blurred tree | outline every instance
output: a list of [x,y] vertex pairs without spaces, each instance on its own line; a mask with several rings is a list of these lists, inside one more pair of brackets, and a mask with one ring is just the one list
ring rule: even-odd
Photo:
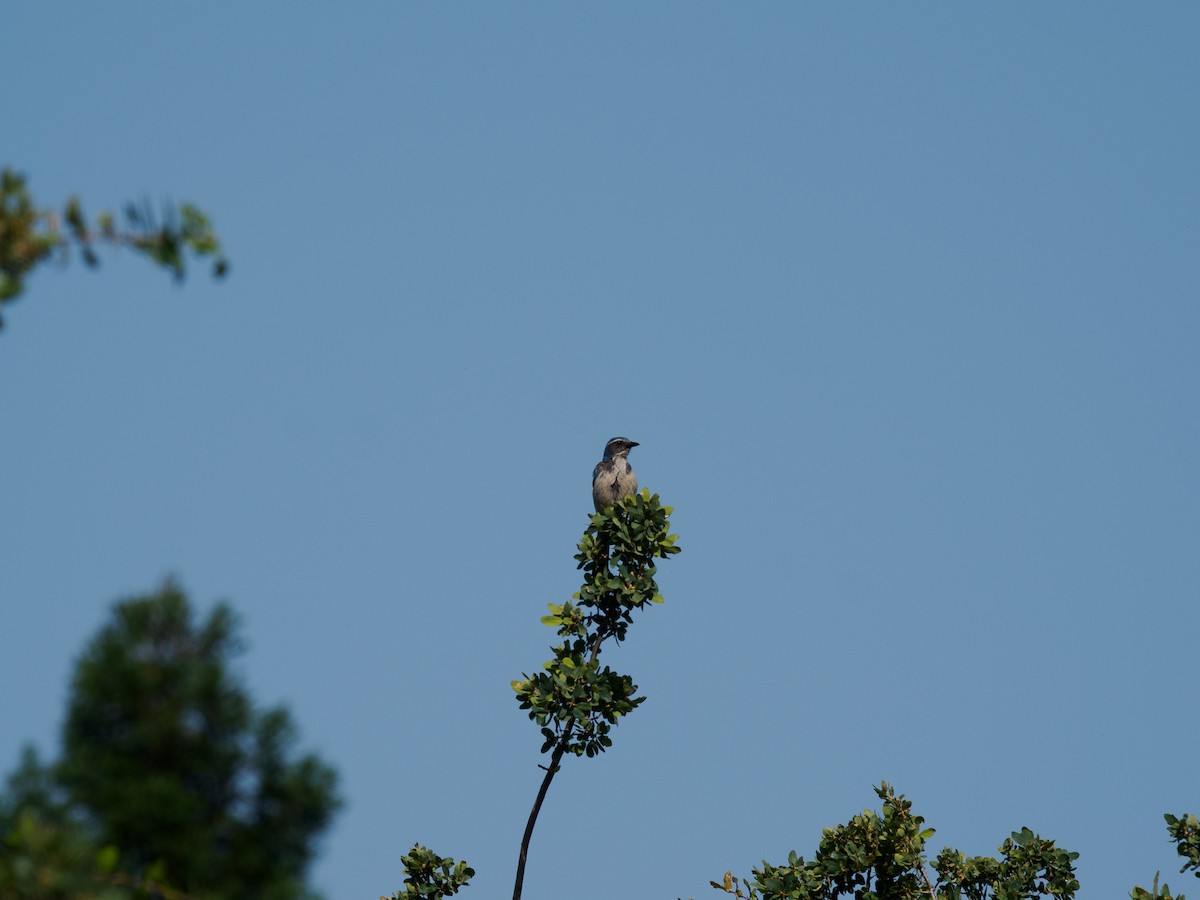
[[222,277],[228,272],[228,262],[222,254],[219,241],[204,213],[191,204],[166,205],[159,217],[148,204],[128,204],[123,211],[122,225],[111,212],[101,212],[93,223],[86,218],[78,198],[69,198],[61,213],[35,206],[23,176],[6,167],[0,170],[0,307],[23,293],[26,276],[39,265],[53,258],[66,259],[73,245],[87,266],[94,267],[100,263],[94,248],[102,244],[117,247],[126,247],[143,254],[181,280],[185,276],[187,252],[198,258],[211,257],[214,277]]
[[17,900],[62,900],[94,896],[104,891],[106,874],[99,847],[81,824],[71,816],[50,768],[42,764],[33,748],[26,748],[18,767],[8,778],[7,788],[0,801],[0,896]]
[[319,838],[339,806],[334,770],[314,755],[295,757],[295,730],[286,709],[258,710],[228,670],[228,660],[239,648],[236,617],[227,605],[218,605],[204,622],[196,624],[185,593],[169,581],[157,593],[117,603],[111,619],[87,646],[76,667],[63,732],[62,759],[45,767],[28,751],[0,803],[0,822],[12,853],[19,851],[28,862],[10,874],[0,865],[0,896],[29,871],[102,881],[109,892],[126,885],[145,890],[147,882],[170,884],[174,890],[156,887],[158,894],[233,900],[289,900],[313,896],[306,886],[306,872]]

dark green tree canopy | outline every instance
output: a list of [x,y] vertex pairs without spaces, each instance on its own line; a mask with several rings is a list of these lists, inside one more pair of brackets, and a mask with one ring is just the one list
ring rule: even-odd
[[228,605],[217,605],[203,622],[196,622],[186,595],[169,581],[158,592],[117,603],[111,618],[86,647],[76,666],[63,732],[62,759],[41,779],[30,756],[13,779],[5,808],[11,821],[20,805],[87,833],[97,846],[112,846],[119,855],[118,870],[134,877],[149,870],[187,896],[279,900],[308,896],[304,878],[319,838],[339,806],[334,770],[314,755],[295,754],[296,731],[285,708],[257,711],[245,689],[230,672],[229,660],[240,649],[236,617]]

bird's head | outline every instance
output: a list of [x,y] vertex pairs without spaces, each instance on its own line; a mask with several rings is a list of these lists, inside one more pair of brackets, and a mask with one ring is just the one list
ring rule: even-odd
[[630,449],[639,445],[639,443],[624,437],[613,437],[607,442],[604,452],[604,460],[610,460],[616,458],[626,457]]

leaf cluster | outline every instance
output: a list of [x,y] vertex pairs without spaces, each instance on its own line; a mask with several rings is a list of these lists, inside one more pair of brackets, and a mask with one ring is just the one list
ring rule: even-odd
[[464,861],[458,861],[450,857],[443,858],[418,843],[402,859],[406,876],[404,880],[405,888],[391,895],[391,900],[405,900],[409,898],[423,898],[427,900],[435,900],[456,894],[475,875],[475,871]]
[[[610,732],[620,719],[641,704],[645,698],[634,696],[637,689],[631,678],[597,662],[602,644],[608,639],[623,640],[636,612],[653,603],[663,603],[655,578],[655,560],[679,553],[675,536],[668,533],[671,508],[662,505],[658,496],[644,489],[591,516],[575,557],[586,578],[570,602],[549,605],[549,614],[540,620],[562,639],[541,672],[511,682],[520,707],[539,726],[544,740],[540,752],[552,754],[522,837],[513,892],[514,900],[521,898],[530,841],[545,797],[565,753],[593,757],[611,746]],[[407,889],[392,896],[440,898],[455,893],[474,873],[465,863],[439,857],[417,844],[404,859]]]
[[935,829],[922,827],[925,819],[912,813],[911,803],[884,781],[875,791],[883,802],[882,814],[869,810],[853,817],[848,823],[825,829],[812,861],[790,852],[786,865],[772,865],[766,862],[744,883],[728,872],[721,883],[711,882],[713,888],[746,900],[831,900],[844,896],[862,900],[916,900],[923,897],[932,900],[1027,900],[1047,896],[1070,900],[1078,888],[1073,866],[1078,854],[1064,851],[1025,828],[1000,844],[1001,858],[967,857],[951,849],[944,849],[933,864],[937,879],[931,879],[926,870],[925,844]]
[[[1168,833],[1176,845],[1177,854],[1185,858],[1185,863],[1180,869],[1181,874],[1193,869],[1196,877],[1200,879],[1200,822],[1195,815],[1185,814],[1178,817],[1170,814],[1165,814]],[[1133,900],[1184,900],[1185,894],[1172,895],[1166,882],[1159,886],[1159,873],[1155,873],[1151,890],[1136,885],[1129,895]]]
[[1160,873],[1156,872],[1152,884],[1152,888],[1148,890],[1139,886],[1135,886],[1129,895],[1132,900],[1185,900],[1185,894],[1172,895],[1168,884],[1164,882],[1160,888],[1159,881]]
[[1056,847],[1053,841],[1041,838],[1027,828],[1023,828],[999,845],[1000,859],[988,857],[969,857],[948,847],[940,853],[934,865],[939,877],[938,897],[944,900],[987,900],[990,896],[1000,900],[1016,900],[1046,896],[1058,897],[1069,900],[1080,886],[1075,876],[1074,862],[1079,855]]
[[678,554],[677,535],[669,534],[669,519],[673,509],[660,504],[659,496],[643,488],[641,492],[624,498],[618,503],[594,515],[578,546],[577,568],[584,571],[585,581],[573,598],[588,612],[585,621],[589,633],[599,635],[602,640],[612,637],[623,641],[634,611],[644,608],[647,602],[663,603],[655,580],[656,568],[653,560]]
[[194,205],[164,203],[160,214],[147,202],[125,205],[121,221],[111,212],[101,212],[94,221],[88,219],[77,196],[69,199],[61,212],[36,207],[23,176],[7,167],[0,171],[0,306],[22,294],[28,274],[40,264],[55,256],[65,260],[74,246],[87,267],[99,266],[98,245],[129,248],[171,272],[177,282],[185,277],[188,257],[211,260],[212,276],[220,278],[227,274],[229,265],[208,217]]
[[1185,863],[1180,869],[1181,874],[1190,870],[1195,870],[1194,875],[1200,879],[1200,820],[1195,815],[1185,814],[1178,817],[1168,814],[1164,815],[1168,828],[1168,832],[1177,845],[1177,854],[1185,858]]
[[551,614],[542,618],[543,624],[554,628],[564,642],[552,648],[553,658],[544,664],[543,671],[511,683],[520,706],[541,729],[544,754],[561,743],[562,751],[591,758],[612,746],[610,732],[619,719],[637,708],[646,698],[635,696],[637,688],[630,677],[601,666],[597,659],[602,643],[611,638],[622,641],[635,613],[651,603],[663,603],[655,578],[655,560],[679,552],[675,535],[669,534],[670,507],[661,505],[659,498],[645,489],[592,516],[575,555],[586,580],[571,602],[547,605]]
[[7,167],[0,171],[0,304],[15,298],[23,289],[24,279],[30,270],[47,258],[61,243],[61,236],[47,227],[45,214],[35,208],[23,177]]
[[[590,657],[587,641],[577,639],[553,649],[555,658],[546,663],[546,671],[513,684],[522,708],[530,711],[529,716],[539,726],[544,739],[541,752],[550,752],[566,729],[572,727],[570,740],[564,751],[579,755],[594,756],[611,746],[609,732],[620,717],[628,714],[646,699],[632,695],[638,689],[629,676],[620,674]],[[578,611],[568,605],[558,608],[567,618]]]

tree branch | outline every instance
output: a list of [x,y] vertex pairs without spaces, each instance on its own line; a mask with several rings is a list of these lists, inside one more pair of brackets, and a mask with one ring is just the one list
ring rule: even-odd
[[[513,900],[521,900],[528,849],[540,810],[551,782],[559,769],[560,762],[569,743],[576,721],[572,715],[567,721],[563,732],[552,754],[551,760],[530,813],[520,846],[519,857],[514,886]],[[595,661],[599,654],[602,635],[598,633],[593,640],[591,656],[591,662]]]

